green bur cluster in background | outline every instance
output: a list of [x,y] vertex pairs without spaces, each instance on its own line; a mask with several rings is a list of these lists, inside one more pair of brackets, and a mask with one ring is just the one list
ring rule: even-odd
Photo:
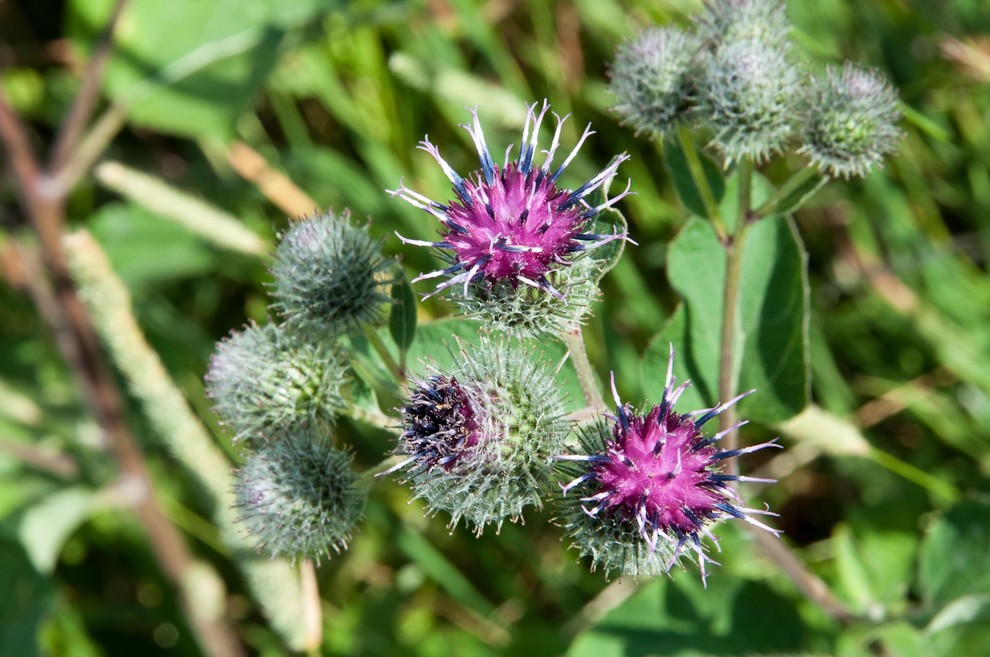
[[[214,421],[202,383],[216,341],[247,321],[267,323],[272,279],[265,258],[286,220],[326,208],[348,208],[391,255],[400,248],[392,229],[414,239],[435,240],[435,224],[383,194],[400,180],[432,198],[448,198],[449,180],[415,145],[427,133],[461,172],[477,161],[469,136],[457,126],[476,105],[492,145],[517,141],[526,103],[546,96],[557,113],[574,113],[563,142],[573,144],[587,120],[597,132],[569,167],[570,182],[585,180],[621,151],[631,154],[621,171],[637,192],[620,205],[635,241],[606,277],[584,334],[600,380],[615,370],[621,399],[658,400],[668,341],[678,347],[679,379],[692,378],[683,407],[703,408],[718,398],[717,372],[725,256],[691,169],[706,175],[719,214],[734,217],[739,178],[703,153],[696,163],[673,131],[663,144],[639,138],[612,113],[615,51],[647,26],[705,32],[692,20],[702,3],[611,2],[442,3],[233,0],[141,0],[124,7],[89,136],[110,134],[97,168],[84,168],[68,199],[70,228],[90,231],[112,266],[87,277],[84,242],[69,243],[74,272],[126,397],[125,418],[147,461],[156,496],[194,558],[186,589],[174,586],[157,562],[147,533],[131,511],[140,494],[120,472],[37,303],[39,269],[7,146],[0,148],[5,174],[0,193],[0,579],[0,655],[203,655],[192,618],[219,618],[249,654],[282,655],[307,644],[297,569],[259,554],[230,517],[231,467],[246,446]],[[479,538],[428,517],[406,489],[380,479],[346,551],[316,570],[323,631],[311,653],[329,655],[780,655],[977,655],[990,641],[990,506],[990,374],[988,247],[990,243],[990,73],[983,36],[990,28],[984,3],[965,0],[934,4],[789,2],[791,47],[824,84],[816,93],[841,93],[845,59],[890,78],[904,115],[897,151],[860,180],[861,167],[834,164],[835,145],[765,163],[751,185],[753,207],[771,201],[781,214],[749,228],[738,319],[738,388],[760,388],[739,406],[747,445],[779,436],[786,448],[773,460],[743,459],[743,472],[780,480],[757,493],[777,513],[783,541],[832,592],[843,614],[815,605],[729,522],[717,528],[723,549],[705,590],[695,572],[610,585],[578,563],[545,512],[527,509],[526,525],[507,524]],[[333,431],[352,445],[355,471],[373,469],[394,446],[394,427],[382,429],[402,401],[390,370],[415,371],[424,357],[448,369],[451,335],[475,341],[477,325],[445,318],[451,307],[439,298],[418,304],[404,283],[377,290],[392,299],[388,326],[347,336],[350,369],[334,372]],[[0,91],[28,127],[28,146],[43,155],[81,83],[77,64],[88,60],[113,4],[110,0],[5,4],[0,23]],[[774,196],[808,160],[839,179],[825,186],[788,221],[785,215],[821,182],[814,178]],[[822,117],[830,126],[851,128],[844,143],[870,166],[878,160],[856,144],[864,120]],[[568,361],[559,374],[570,414],[584,405],[576,371]],[[410,277],[439,264],[427,249],[403,249],[401,265]],[[789,131],[791,145],[815,144],[818,123],[807,121]],[[271,174],[282,174],[313,198],[295,204]],[[244,145],[262,158],[269,170],[245,178]],[[560,363],[566,348],[547,342],[541,362]],[[716,135],[698,128],[693,136],[703,146]]]

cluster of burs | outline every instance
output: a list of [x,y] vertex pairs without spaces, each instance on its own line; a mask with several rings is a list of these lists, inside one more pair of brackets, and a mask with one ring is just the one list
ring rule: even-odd
[[[662,400],[641,414],[615,397],[615,411],[576,427],[558,379],[558,363],[544,363],[538,342],[578,334],[605,273],[627,239],[624,219],[601,220],[627,192],[606,199],[608,185],[627,156],[622,155],[583,184],[567,189],[559,178],[591,131],[588,127],[560,166],[552,164],[566,117],[559,117],[549,150],[540,150],[537,137],[550,106],[530,105],[515,161],[494,162],[475,110],[467,129],[478,152],[479,169],[465,176],[458,174],[427,139],[419,147],[435,159],[451,183],[453,198],[438,203],[402,184],[390,194],[426,212],[439,222],[437,242],[401,238],[404,243],[437,249],[446,265],[413,281],[428,279],[467,316],[482,320],[483,330],[475,343],[450,340],[450,366],[413,364],[419,377],[407,381],[401,367],[383,366],[406,391],[396,418],[374,407],[375,422],[398,435],[393,458],[359,476],[335,421],[341,414],[360,415],[359,391],[370,385],[355,373],[354,345],[362,343],[386,362],[395,345],[385,345],[383,325],[390,309],[394,317],[393,288],[407,285],[395,260],[382,256],[380,242],[344,214],[323,213],[294,223],[281,238],[272,264],[272,321],[248,326],[219,343],[205,379],[216,413],[244,448],[244,463],[236,472],[236,506],[243,528],[272,556],[316,559],[344,549],[362,515],[373,472],[398,473],[431,513],[440,513],[477,531],[521,518],[525,509],[555,499],[557,522],[593,567],[635,574],[666,572],[684,553],[704,568],[707,525],[732,517],[770,530],[752,517],[763,512],[740,506],[730,484],[741,477],[720,473],[723,460],[773,444],[723,451],[714,444],[726,431],[706,438],[700,426],[739,399],[692,414],[672,410],[682,389],[668,372]],[[616,113],[637,132],[659,138],[681,129],[710,140],[728,163],[762,161],[797,143],[824,178],[863,174],[891,151],[898,136],[896,95],[878,73],[849,65],[814,79],[796,63],[783,4],[769,0],[712,0],[688,32],[674,27],[651,28],[619,47],[610,71]]]
[[823,76],[811,76],[787,37],[791,28],[783,3],[775,0],[712,0],[695,22],[693,32],[673,27],[649,28],[619,49],[611,70],[611,91],[619,99],[615,109],[635,131],[662,137],[679,128],[700,128],[710,133],[712,143],[730,163],[747,158],[759,162],[796,144],[822,174],[831,177],[861,176],[892,152],[901,132],[895,127],[900,117],[896,94],[881,73],[848,62],[840,69],[828,68]]
[[352,468],[352,458],[346,446],[335,446],[333,436],[337,417],[348,405],[350,378],[349,337],[367,327],[381,324],[395,270],[395,262],[382,256],[380,241],[372,238],[365,226],[355,226],[347,215],[338,216],[331,212],[300,220],[282,235],[273,260],[272,310],[276,318],[262,325],[252,323],[219,343],[206,375],[207,392],[214,402],[214,411],[244,450],[245,463],[235,472],[235,505],[244,530],[256,540],[257,546],[275,556],[315,558],[345,549],[356,524],[362,517],[367,491]]

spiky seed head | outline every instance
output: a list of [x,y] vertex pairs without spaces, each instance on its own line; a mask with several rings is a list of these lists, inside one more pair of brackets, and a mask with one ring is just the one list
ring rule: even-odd
[[275,279],[272,294],[275,307],[288,323],[300,329],[333,335],[355,331],[365,324],[375,324],[384,320],[383,305],[389,298],[391,260],[382,257],[380,240],[371,237],[366,226],[353,226],[348,211],[339,216],[330,211],[295,222],[282,236],[274,257],[272,272]]
[[426,377],[414,383],[402,411],[403,430],[396,453],[406,458],[389,472],[402,472],[403,480],[410,484],[416,497],[425,499],[431,512],[445,511],[451,515],[451,528],[462,519],[480,535],[489,524],[499,528],[505,519],[518,520],[528,505],[541,506],[554,463],[554,455],[559,452],[571,426],[565,415],[565,399],[550,370],[530,351],[507,341],[482,338],[477,347],[459,343],[454,365],[447,371],[431,368]]
[[782,149],[793,134],[801,106],[802,91],[800,71],[790,60],[787,44],[774,45],[751,39],[726,43],[704,58],[704,81],[702,85],[702,114],[715,134],[712,141],[731,162],[746,158],[760,161]]
[[840,71],[830,67],[824,77],[816,79],[808,116],[802,135],[804,143],[799,152],[807,153],[814,165],[827,176],[837,177],[864,176],[873,166],[882,166],[883,158],[894,151],[901,134],[897,124],[901,117],[896,94],[882,74],[847,62]]
[[321,435],[307,430],[282,433],[275,439],[251,452],[246,463],[236,471],[234,488],[236,513],[245,530],[255,540],[257,549],[270,552],[272,557],[305,558],[319,559],[345,550],[356,525],[361,518],[366,498],[366,491],[358,483],[358,475],[351,468],[352,457],[349,453],[335,448]]
[[[427,138],[418,147],[432,155],[453,185],[454,198],[446,204],[432,200],[403,185],[389,193],[430,214],[440,222],[440,240],[428,241],[400,238],[404,243],[438,248],[450,266],[421,275],[412,282],[442,277],[432,294],[448,289],[466,313],[513,334],[554,333],[580,322],[590,303],[588,276],[568,274],[571,266],[591,248],[616,239],[625,239],[625,234],[590,234],[585,231],[594,217],[626,195],[627,191],[593,205],[589,201],[593,193],[606,187],[627,155],[616,156],[610,165],[573,191],[558,185],[559,178],[592,131],[588,125],[578,143],[561,165],[552,170],[551,163],[559,146],[562,126],[567,117],[558,117],[555,132],[543,163],[535,163],[539,130],[550,106],[545,102],[538,114],[535,104],[529,107],[517,158],[509,161],[510,147],[501,166],[494,163],[475,109],[472,122],[463,126],[471,136],[479,156],[480,168],[465,177],[455,172]],[[568,295],[583,296],[572,303]],[[553,297],[556,301],[545,301],[541,295]]]
[[721,473],[720,465],[725,459],[775,445],[775,441],[737,450],[720,450],[716,443],[727,431],[707,437],[702,434],[702,426],[745,395],[710,409],[681,415],[672,408],[687,384],[674,388],[672,353],[662,401],[640,415],[630,405],[622,403],[615,392],[616,410],[609,422],[599,421],[578,433],[584,454],[559,456],[574,479],[562,487],[565,497],[561,520],[582,556],[591,556],[592,568],[632,576],[665,574],[686,554],[698,562],[704,579],[706,564],[715,563],[708,555],[701,537],[706,537],[717,546],[717,541],[710,531],[710,524],[725,518],[737,518],[776,534],[772,529],[752,517],[767,511],[745,508],[730,483],[734,481],[769,481]]
[[262,325],[252,323],[218,343],[205,377],[207,393],[214,403],[214,410],[224,424],[233,431],[235,440],[262,440],[274,430],[309,426],[325,434],[333,426],[336,416],[345,406],[340,389],[347,381],[347,364],[338,342],[314,339],[312,335],[293,332],[273,323]]
[[716,49],[724,43],[748,40],[754,40],[769,44],[779,44],[783,42],[792,26],[786,14],[785,4],[779,0],[707,0],[705,4],[704,10],[698,17],[698,36],[707,48]]
[[610,73],[610,90],[617,100],[613,110],[621,116],[624,122],[635,130],[636,134],[645,133],[657,138],[663,138],[690,109],[692,102],[694,61],[699,47],[695,35],[675,28],[653,28],[644,29],[635,39],[619,46]]

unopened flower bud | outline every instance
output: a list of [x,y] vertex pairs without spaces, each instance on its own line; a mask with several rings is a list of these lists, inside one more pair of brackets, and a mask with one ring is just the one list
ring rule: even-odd
[[691,107],[693,62],[698,49],[697,40],[693,35],[675,28],[647,28],[631,41],[623,44],[618,48],[610,73],[610,90],[618,100],[613,109],[638,134],[644,132],[659,138],[667,134]]
[[500,527],[504,519],[519,520],[526,506],[539,505],[548,485],[555,458],[571,428],[565,416],[565,400],[551,372],[526,350],[506,342],[483,339],[478,347],[463,345],[451,371],[433,370],[424,380],[416,381],[402,410],[403,431],[396,453],[407,457],[389,472],[403,471],[416,496],[426,500],[431,511],[444,511],[451,514],[451,527],[462,519],[479,534],[489,525]]
[[274,430],[306,426],[325,432],[334,424],[335,415],[345,406],[339,390],[346,381],[347,364],[336,343],[288,331],[285,327],[270,323],[260,326],[253,323],[219,343],[210,363],[205,379],[207,393],[214,402],[214,411],[234,433],[234,439],[262,440]]
[[272,557],[305,558],[319,559],[330,552],[339,553],[346,549],[354,528],[361,517],[366,499],[366,491],[357,484],[358,475],[351,468],[350,453],[335,448],[320,435],[310,431],[288,432],[252,451],[245,465],[236,471],[234,488],[236,512],[247,533],[256,540],[258,548],[270,552]]
[[798,69],[790,62],[786,44],[774,45],[755,40],[743,40],[724,44],[705,58],[702,94],[703,109],[702,113],[715,133],[713,143],[732,161],[748,158],[759,161],[781,150],[793,133],[800,106],[801,92],[801,76]]
[[276,251],[272,269],[275,280],[272,294],[275,304],[288,323],[301,329],[330,334],[353,332],[368,323],[378,323],[384,319],[383,304],[389,300],[389,294],[391,260],[382,257],[380,240],[371,237],[366,227],[357,227],[352,224],[348,212],[341,216],[328,212],[295,222],[285,233]]
[[895,92],[880,73],[848,63],[839,71],[831,67],[824,77],[817,80],[803,135],[804,143],[799,152],[807,153],[814,165],[825,174],[834,177],[864,176],[873,166],[882,165],[883,157],[894,151],[901,134],[896,125],[901,116]]
[[704,11],[698,18],[698,35],[707,47],[716,49],[724,43],[748,40],[755,40],[767,44],[781,44],[792,27],[787,17],[784,3],[779,0],[707,0]]

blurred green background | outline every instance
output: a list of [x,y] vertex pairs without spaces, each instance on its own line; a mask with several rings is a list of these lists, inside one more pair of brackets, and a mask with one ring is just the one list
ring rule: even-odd
[[[990,233],[990,13],[984,0],[925,2],[788,2],[795,40],[815,72],[848,59],[883,70],[901,92],[906,137],[885,168],[860,181],[833,181],[795,217],[809,254],[814,413],[783,425],[746,427],[747,442],[781,435],[787,448],[771,462],[753,457],[742,468],[778,476],[781,483],[750,494],[780,513],[784,539],[857,618],[843,626],[809,602],[734,526],[720,528],[724,549],[706,592],[693,569],[659,581],[609,583],[575,559],[544,511],[479,538],[424,515],[405,489],[389,481],[377,486],[350,551],[318,568],[325,638],[313,654],[354,655],[965,655],[990,654]],[[641,401],[663,372],[642,356],[677,306],[666,268],[667,244],[687,219],[655,145],[636,138],[611,115],[606,72],[615,47],[647,24],[687,24],[700,2],[531,1],[332,2],[308,0],[133,0],[119,23],[97,113],[115,129],[93,172],[87,169],[68,200],[69,224],[92,232],[129,291],[139,328],[218,445],[235,461],[236,451],[210,414],[201,379],[214,342],[249,319],[266,319],[266,251],[290,214],[310,211],[307,198],[274,177],[282,173],[321,208],[349,209],[398,253],[393,231],[424,240],[435,235],[432,219],[383,193],[401,181],[433,198],[446,198],[449,184],[427,154],[414,149],[426,133],[460,172],[475,168],[464,108],[477,106],[494,153],[518,138],[526,104],[546,97],[558,114],[573,113],[562,142],[571,145],[589,120],[596,131],[568,172],[570,183],[585,180],[621,151],[633,155],[619,175],[632,178],[635,195],[619,205],[637,242],[604,281],[602,299],[586,329],[590,351],[601,374],[615,370],[623,398]],[[204,655],[127,505],[102,437],[29,294],[32,272],[19,265],[14,246],[33,242],[8,174],[0,190],[0,656]],[[113,4],[110,0],[0,2],[0,62],[3,94],[25,120],[38,153],[45,153],[80,84],[82,72]],[[162,505],[197,557],[219,573],[227,591],[220,610],[250,654],[290,653],[265,620],[213,522],[208,498],[143,410],[133,381],[120,379],[129,401],[127,421],[143,446]],[[388,433],[345,419],[339,431],[355,447],[358,466],[371,468],[392,445]],[[260,238],[208,227],[211,215],[188,199],[204,200]],[[416,248],[401,256],[410,275],[435,268],[434,255]],[[773,182],[802,165],[796,156],[763,169]],[[447,303],[434,299],[419,308],[423,322],[449,314]],[[158,186],[142,189],[118,164],[154,177]]]

